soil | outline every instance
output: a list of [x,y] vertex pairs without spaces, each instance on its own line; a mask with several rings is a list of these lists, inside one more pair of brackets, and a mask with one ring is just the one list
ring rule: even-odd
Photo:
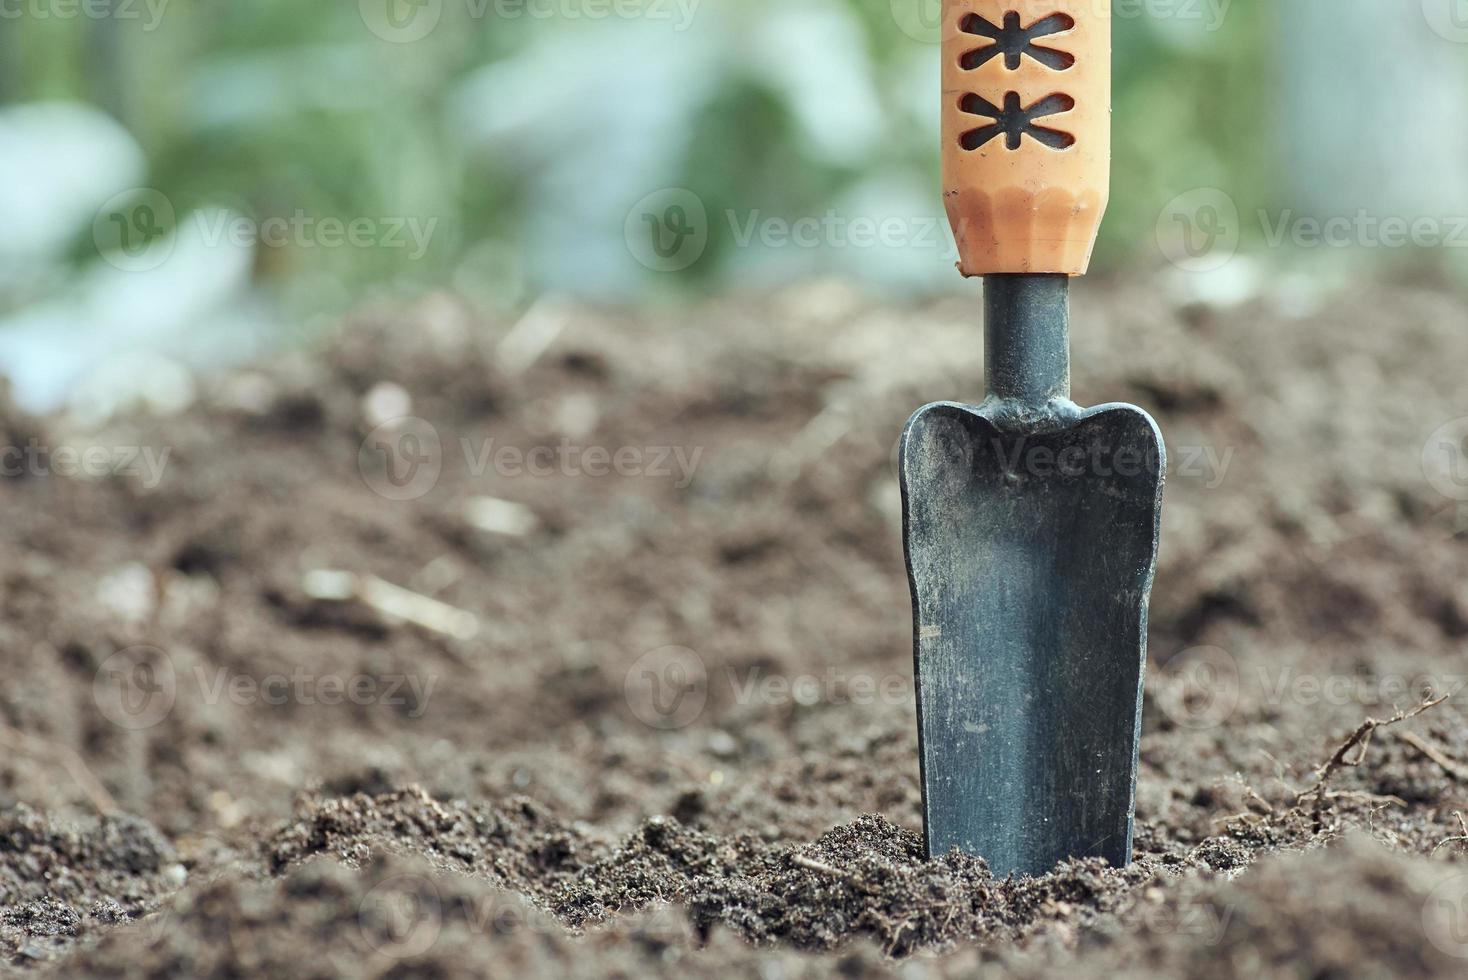
[[[1380,728],[1433,694],[1456,694],[1468,667],[1468,514],[1436,460],[1439,427],[1468,414],[1464,296],[1424,280],[1326,290],[1281,277],[1230,307],[1168,298],[1150,281],[1087,282],[1074,299],[1077,400],[1130,400],[1154,410],[1169,440],[1169,481],[1152,625],[1133,865],[1073,862],[1040,879],[996,880],[979,858],[922,854],[909,621],[893,455],[902,422],[924,401],[974,398],[983,374],[973,297],[898,308],[828,281],[685,309],[609,310],[547,299],[516,321],[482,317],[448,296],[356,317],[306,352],[199,378],[192,407],[164,417],[128,408],[100,423],[3,411],[7,442],[37,451],[0,489],[9,520],[0,525],[0,972],[39,976],[974,976],[1462,976],[1468,935],[1454,916],[1468,908],[1468,743],[1462,695]],[[102,447],[89,476],[70,473],[87,447]]]

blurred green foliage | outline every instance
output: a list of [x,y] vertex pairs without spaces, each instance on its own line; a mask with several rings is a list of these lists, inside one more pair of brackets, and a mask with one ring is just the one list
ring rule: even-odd
[[[149,161],[147,183],[165,193],[180,213],[219,203],[246,215],[431,216],[439,220],[429,251],[417,262],[389,249],[261,249],[256,257],[256,283],[306,310],[340,307],[372,290],[418,289],[440,283],[483,287],[486,301],[514,307],[542,288],[563,288],[570,274],[526,241],[564,242],[579,221],[604,237],[629,202],[615,199],[600,213],[547,176],[576,152],[583,168],[615,167],[592,127],[582,139],[523,139],[528,124],[551,131],[600,125],[642,126],[650,103],[689,96],[678,84],[640,90],[588,121],[566,108],[593,101],[623,71],[644,71],[649,59],[695,54],[694,100],[685,125],[648,133],[639,159],[658,161],[641,187],[691,187],[715,214],[743,207],[790,215],[820,215],[844,194],[878,174],[909,180],[938,212],[936,45],[902,29],[923,22],[915,0],[844,0],[810,8],[846,25],[875,102],[853,110],[876,115],[880,136],[846,157],[814,146],[788,85],[774,85],[760,57],[763,21],[790,13],[776,0],[703,0],[686,31],[671,23],[638,26],[657,40],[618,50],[636,36],[630,24],[565,16],[596,0],[560,0],[560,16],[533,17],[507,0],[442,0],[441,20],[427,37],[407,44],[383,40],[366,27],[365,3],[288,0],[167,0],[155,24],[145,0],[131,0],[137,18],[26,16],[6,20],[0,33],[0,94],[6,101],[77,100],[100,106],[123,122]],[[1268,100],[1271,13],[1266,5],[1233,3],[1217,25],[1175,17],[1117,17],[1114,199],[1097,258],[1102,267],[1155,256],[1150,239],[1161,207],[1181,190],[1224,182],[1242,203],[1267,197],[1270,177]],[[627,287],[710,288],[732,278],[727,236],[715,236],[703,261],[671,281],[626,263]],[[495,68],[521,64],[520,86],[497,90]],[[78,229],[77,260],[93,246],[89,229]],[[499,126],[495,119],[528,112],[531,123]],[[832,40],[814,33],[804,41],[814,53]],[[66,0],[24,0],[44,11]],[[374,0],[397,5],[441,0]]]

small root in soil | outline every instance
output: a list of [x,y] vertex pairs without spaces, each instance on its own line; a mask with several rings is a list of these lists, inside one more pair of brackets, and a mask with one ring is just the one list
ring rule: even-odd
[[1314,796],[1314,810],[1317,814],[1323,809],[1327,798],[1360,797],[1379,802],[1393,802],[1404,805],[1400,800],[1355,793],[1326,793],[1332,776],[1341,769],[1359,767],[1364,760],[1372,738],[1377,730],[1403,723],[1445,703],[1452,695],[1443,695],[1435,698],[1430,697],[1410,710],[1400,711],[1389,719],[1368,718],[1340,745],[1326,762],[1316,770],[1314,784],[1297,795],[1295,803],[1300,807],[1309,797]]
[[1468,782],[1468,774],[1453,760],[1448,757],[1439,749],[1411,732],[1398,732],[1397,737],[1406,744],[1437,765],[1451,778],[1458,782]]
[[1458,835],[1447,837],[1432,849],[1429,856],[1435,856],[1438,850],[1456,843],[1468,843],[1468,822],[1461,811],[1455,811],[1455,815],[1462,833]]

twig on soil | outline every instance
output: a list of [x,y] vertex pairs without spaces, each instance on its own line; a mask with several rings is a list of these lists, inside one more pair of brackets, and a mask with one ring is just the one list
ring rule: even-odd
[[1339,791],[1326,794],[1327,798],[1333,800],[1345,800],[1376,807],[1374,812],[1384,809],[1389,806],[1406,807],[1408,803],[1399,796],[1388,794],[1378,794],[1361,791]]
[[1429,760],[1437,765],[1449,776],[1458,782],[1468,782],[1468,774],[1455,762],[1438,749],[1432,745],[1411,732],[1398,732],[1395,736],[1417,751]]
[[798,854],[790,856],[791,863],[799,867],[840,880],[849,884],[854,884],[852,877],[848,874],[828,864]]
[[835,399],[808,421],[805,426],[788,441],[786,447],[772,457],[769,466],[770,476],[780,484],[789,484],[797,479],[807,464],[821,457],[845,438],[853,427],[853,409],[850,402]]
[[908,918],[898,925],[893,931],[889,942],[886,949],[886,955],[893,958],[898,950],[903,932],[910,928],[913,923],[912,918]]
[[532,533],[539,527],[539,519],[532,509],[520,503],[487,496],[475,496],[464,504],[464,517],[474,528],[487,533],[512,537],[523,537]]
[[303,591],[310,597],[319,601],[347,601],[355,599],[390,620],[409,622],[431,631],[463,640],[471,639],[479,630],[479,620],[474,614],[409,590],[371,575],[360,575],[350,572],[318,569],[308,572],[303,583]]
[[7,725],[0,724],[0,744],[18,752],[54,762],[59,762],[98,812],[104,816],[120,812],[115,800],[98,778],[93,774],[80,755],[68,747],[24,732]]
[[1264,749],[1260,749],[1259,753],[1272,765],[1274,771],[1273,775],[1275,782],[1287,792],[1298,795],[1299,791],[1297,787],[1293,786],[1287,777],[1287,768],[1285,763]]
[[514,377],[521,375],[536,363],[555,342],[572,319],[564,301],[551,297],[544,297],[533,304],[513,327],[500,340],[495,349],[495,363],[503,377]]
[[[1295,801],[1297,807],[1313,794],[1317,813],[1322,808],[1327,797],[1326,789],[1332,776],[1340,769],[1358,767],[1364,760],[1372,737],[1377,730],[1404,722],[1446,702],[1450,694],[1426,700],[1409,711],[1400,711],[1389,719],[1368,718],[1339,746],[1328,760],[1316,770],[1314,785],[1298,794]],[[1401,803],[1393,797],[1381,797],[1370,794],[1342,792],[1328,795],[1334,798],[1367,798],[1374,801],[1388,800]]]
[[1367,819],[1368,832],[1372,838],[1392,846],[1403,848],[1405,844],[1403,837],[1395,831],[1388,828],[1381,828],[1379,837],[1375,819],[1377,815],[1386,809],[1388,805],[1400,805],[1405,806],[1405,802],[1393,798],[1391,803],[1376,807],[1370,810]]
[[1267,812],[1272,813],[1275,809],[1274,805],[1253,788],[1251,784],[1244,778],[1243,774],[1235,772],[1234,778],[1243,790],[1246,799],[1258,804]]
[[1229,824],[1235,821],[1243,821],[1247,823],[1258,822],[1264,819],[1264,814],[1271,814],[1275,812],[1275,806],[1255,790],[1244,777],[1242,773],[1236,772],[1233,777],[1242,789],[1246,802],[1258,804],[1263,810],[1263,814],[1249,810],[1213,819],[1213,824]]
[[1259,804],[1264,808],[1266,812],[1274,812],[1274,805],[1264,798],[1251,786],[1245,782],[1243,786],[1247,798]]
[[1468,842],[1468,822],[1461,811],[1455,811],[1455,816],[1462,831],[1462,835],[1451,836],[1438,843],[1429,854],[1434,857],[1438,850],[1453,843]]

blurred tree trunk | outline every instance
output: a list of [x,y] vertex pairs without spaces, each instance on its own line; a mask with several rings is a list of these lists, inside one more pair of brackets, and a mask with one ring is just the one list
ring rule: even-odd
[[1282,68],[1274,123],[1283,155],[1286,198],[1298,211],[1320,217],[1353,215],[1363,208],[1377,218],[1468,215],[1468,45],[1444,39],[1431,28],[1419,2],[1383,3],[1378,0],[1287,0],[1275,5],[1279,24],[1277,62]]
[[13,58],[13,31],[0,31],[0,106],[19,100],[18,84],[18,68]]
[[126,84],[119,17],[115,16],[119,0],[102,0],[107,10],[106,15],[85,18],[85,67],[88,95],[92,102],[126,124]]

